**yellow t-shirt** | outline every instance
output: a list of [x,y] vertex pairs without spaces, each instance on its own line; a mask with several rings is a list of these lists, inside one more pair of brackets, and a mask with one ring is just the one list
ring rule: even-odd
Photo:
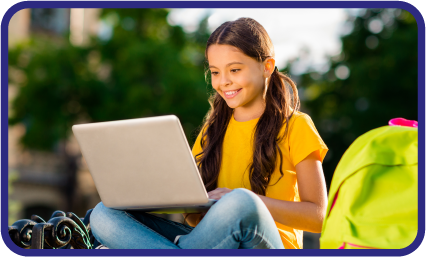
[[[312,152],[318,151],[322,162],[328,150],[315,127],[310,117],[306,114],[296,111],[289,121],[288,135],[279,143],[283,156],[283,163],[282,170],[284,175],[278,183],[276,183],[281,175],[279,169],[280,157],[277,156],[276,167],[271,177],[271,181],[266,190],[266,196],[275,199],[290,201],[300,201],[295,166]],[[228,126],[223,143],[222,162],[218,180],[218,187],[225,187],[230,189],[241,188],[246,188],[251,190],[248,167],[252,163],[254,130],[259,118],[244,122],[237,122],[232,115]],[[303,231],[289,227],[275,221],[285,249],[301,249],[303,246]],[[197,138],[192,150],[194,156],[202,151],[200,143],[202,133],[200,133]],[[278,136],[282,138],[285,130],[285,126],[283,126]]]

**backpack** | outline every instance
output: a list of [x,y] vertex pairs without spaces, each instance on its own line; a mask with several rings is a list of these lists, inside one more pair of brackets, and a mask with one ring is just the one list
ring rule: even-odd
[[386,126],[371,130],[356,139],[343,155],[334,173],[329,192],[329,200],[327,210],[322,229],[320,244],[320,249],[345,249],[364,248],[393,249],[406,247],[412,243],[417,235],[418,222],[418,130],[416,125],[411,127],[401,126]]

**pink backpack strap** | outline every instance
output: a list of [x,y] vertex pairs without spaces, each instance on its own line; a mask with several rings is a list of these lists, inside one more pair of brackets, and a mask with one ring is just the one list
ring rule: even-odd
[[413,127],[417,128],[418,126],[418,122],[414,120],[409,120],[402,118],[394,118],[389,121],[389,126],[402,126]]

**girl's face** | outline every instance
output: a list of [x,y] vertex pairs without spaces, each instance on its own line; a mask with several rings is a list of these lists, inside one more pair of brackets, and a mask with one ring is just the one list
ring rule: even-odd
[[213,88],[220,94],[230,108],[242,108],[246,109],[259,108],[263,108],[264,104],[263,96],[265,87],[265,79],[272,73],[268,70],[265,70],[265,64],[261,63],[246,55],[240,50],[234,46],[213,44],[209,47],[207,53],[211,75]]

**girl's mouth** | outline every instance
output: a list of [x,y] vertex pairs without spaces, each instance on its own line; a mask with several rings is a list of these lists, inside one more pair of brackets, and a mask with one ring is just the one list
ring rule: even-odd
[[223,91],[225,97],[228,99],[234,98],[235,96],[239,94],[239,93],[242,89],[241,87],[240,89],[228,91]]

